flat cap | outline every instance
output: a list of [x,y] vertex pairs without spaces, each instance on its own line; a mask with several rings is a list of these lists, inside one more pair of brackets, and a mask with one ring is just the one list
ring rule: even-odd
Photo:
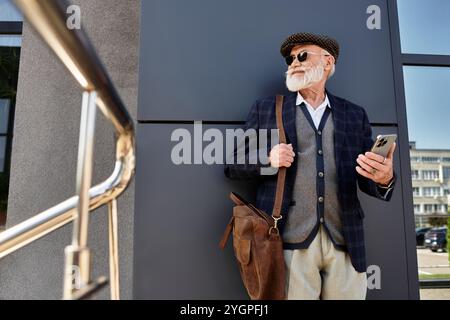
[[339,54],[339,43],[334,39],[328,36],[302,32],[290,35],[281,45],[280,51],[283,57],[289,56],[292,49],[294,47],[301,44],[313,44],[318,46],[324,49],[328,52],[334,57],[336,62],[337,62]]

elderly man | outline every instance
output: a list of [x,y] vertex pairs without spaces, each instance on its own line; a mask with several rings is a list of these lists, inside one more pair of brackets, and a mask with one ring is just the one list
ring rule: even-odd
[[[339,54],[339,46],[336,40],[326,36],[304,33],[290,35],[281,45],[281,53],[287,62],[286,87],[293,93],[284,99],[283,110],[283,120],[288,143],[271,146],[269,157],[269,165],[275,168],[288,167],[282,209],[283,218],[279,223],[284,245],[284,254],[287,271],[286,292],[287,299],[365,299],[367,287],[365,249],[363,223],[364,214],[357,196],[357,183],[363,192],[389,202],[396,179],[393,170],[394,144],[386,158],[368,151],[373,144],[371,127],[365,109],[326,91],[326,82],[334,73]],[[232,179],[244,179],[257,178],[258,184],[256,206],[266,212],[272,212],[276,188],[276,176],[264,176],[261,172],[263,165],[259,164],[234,164],[225,166],[225,174]],[[246,122],[246,129],[276,129],[275,96],[254,102]]]

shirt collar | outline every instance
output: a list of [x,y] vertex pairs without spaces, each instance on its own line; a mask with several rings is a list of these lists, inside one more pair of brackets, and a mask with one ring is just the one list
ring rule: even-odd
[[[296,105],[298,106],[302,104],[304,102],[306,105],[314,110],[314,108],[306,101],[300,93],[301,92],[298,92],[296,101]],[[325,92],[325,98],[324,100],[315,110],[318,110],[326,107],[327,105],[331,110],[331,105],[328,98],[327,94]]]

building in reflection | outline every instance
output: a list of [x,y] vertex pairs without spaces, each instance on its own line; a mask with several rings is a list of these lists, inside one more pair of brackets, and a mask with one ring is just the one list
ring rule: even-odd
[[416,142],[410,142],[410,148],[411,170],[413,191],[414,211],[416,219],[416,226],[427,226],[431,224],[442,223],[446,223],[446,218],[448,213],[450,198],[450,150],[446,149],[420,149],[416,148]]

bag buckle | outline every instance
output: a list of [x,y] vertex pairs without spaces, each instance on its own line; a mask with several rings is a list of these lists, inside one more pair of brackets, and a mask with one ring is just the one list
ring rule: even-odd
[[279,230],[277,224],[278,226],[278,221],[282,219],[283,216],[281,215],[277,218],[272,215],[272,217],[274,221],[274,226],[272,227],[270,227],[269,231],[269,235],[273,234],[272,233],[272,231],[276,231],[276,234],[279,234]]

